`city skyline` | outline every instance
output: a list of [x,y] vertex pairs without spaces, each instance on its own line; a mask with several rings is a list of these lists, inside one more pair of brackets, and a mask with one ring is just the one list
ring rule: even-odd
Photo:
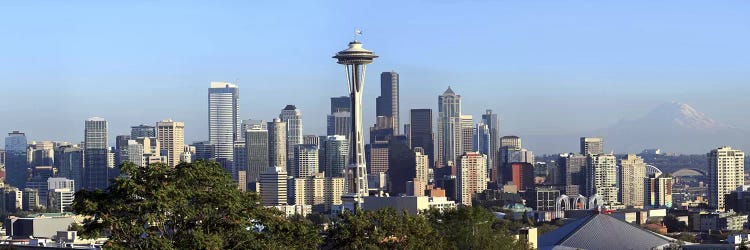
[[[299,18],[271,18],[278,23],[274,29],[250,26],[254,18],[231,17],[237,24],[214,21],[199,25],[195,35],[187,30],[193,22],[183,15],[165,23],[180,28],[169,32],[164,26],[147,27],[145,22],[118,23],[123,14],[108,17],[103,14],[68,16],[86,10],[108,10],[114,6],[103,4],[63,13],[42,9],[53,17],[70,18],[59,24],[39,23],[11,12],[0,20],[19,24],[1,32],[11,37],[36,38],[37,42],[18,44],[25,39],[1,41],[0,45],[19,49],[7,52],[7,62],[0,62],[5,89],[0,95],[3,104],[15,107],[0,112],[3,117],[18,117],[0,125],[0,131],[21,130],[32,140],[83,141],[81,122],[90,117],[102,116],[110,122],[109,142],[113,142],[116,135],[127,134],[129,127],[143,123],[151,125],[167,118],[185,122],[185,143],[208,140],[205,112],[205,85],[211,81],[235,82],[247,96],[259,92],[263,99],[242,98],[240,118],[271,120],[286,104],[294,104],[304,113],[305,134],[325,135],[329,98],[343,95],[338,68],[326,62],[326,51],[335,51],[337,42],[350,39],[354,23],[363,27],[365,43],[384,54],[384,59],[369,70],[375,73],[395,71],[400,75],[400,114],[407,114],[410,109],[427,108],[435,110],[434,97],[449,85],[464,97],[463,112],[474,116],[475,123],[484,110],[491,109],[499,115],[502,135],[518,135],[525,138],[529,148],[541,153],[557,153],[538,149],[543,141],[527,139],[527,135],[548,135],[584,133],[638,117],[660,104],[673,101],[685,102],[713,116],[719,121],[742,128],[750,126],[741,109],[725,109],[726,106],[745,107],[749,105],[742,95],[749,88],[742,77],[749,67],[739,59],[748,53],[742,46],[749,36],[739,30],[746,30],[748,5],[681,3],[679,11],[665,11],[673,4],[640,2],[618,11],[619,5],[590,3],[578,9],[556,3],[540,6],[530,3],[443,3],[427,6],[406,2],[396,13],[404,14],[425,7],[436,15],[418,14],[396,30],[385,29],[393,22],[367,13],[364,17],[346,16],[349,22],[324,28],[306,27],[334,21],[326,17],[311,15],[309,24],[297,22]],[[427,25],[454,8],[479,12],[454,25],[442,20],[437,23],[461,36],[438,39],[443,33]],[[272,58],[286,46],[298,45],[304,40],[300,61],[287,66],[302,68],[293,75],[281,74],[284,62]],[[365,87],[363,124],[374,124],[377,81],[373,79]],[[150,5],[119,6],[131,11],[148,9],[142,14],[145,20],[166,21],[159,11],[173,5],[154,3]],[[490,48],[485,53],[497,61],[481,59],[476,67],[465,63],[479,48]],[[211,36],[237,34],[237,41],[218,42],[205,38],[190,42],[197,35]],[[281,6],[237,4],[241,6],[212,6],[208,10],[233,12],[232,7],[253,7],[277,9]],[[27,102],[19,93],[33,91],[40,97],[36,105],[15,105]],[[34,6],[24,4],[2,3],[10,10],[24,10]],[[572,114],[568,111],[593,103],[587,114]],[[132,108],[131,102],[149,105],[148,112]],[[703,92],[706,85],[721,86],[708,95]],[[705,14],[715,18],[695,20],[691,14]],[[141,40],[139,31],[160,38]],[[198,13],[196,7],[176,6],[190,13]],[[525,16],[545,15],[545,20],[530,20]],[[373,3],[362,3],[373,8],[372,13],[383,7]],[[119,51],[96,43],[121,45]],[[57,127],[54,131],[43,126],[52,121]],[[268,39],[252,39],[256,33],[266,35]],[[556,123],[539,123],[542,118],[554,119]],[[569,141],[567,151],[574,151],[575,141]],[[403,38],[426,43],[401,43]],[[508,15],[488,15],[494,9]],[[29,115],[55,109],[44,116]],[[90,18],[101,18],[101,23],[87,22]],[[498,26],[485,29],[484,23],[494,23]],[[711,144],[696,153],[720,146]],[[607,22],[595,23],[588,22],[602,18]],[[112,26],[111,30],[102,30],[103,24]],[[84,42],[80,38],[99,35]],[[285,32],[301,34],[281,36]],[[222,27],[214,32],[208,27]],[[273,91],[272,87],[290,91]],[[402,115],[401,123],[410,119]],[[392,35],[405,35],[395,40]],[[252,40],[251,46],[242,42]]]

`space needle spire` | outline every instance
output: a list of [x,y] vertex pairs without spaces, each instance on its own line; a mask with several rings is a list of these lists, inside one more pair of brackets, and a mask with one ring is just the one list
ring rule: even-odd
[[368,196],[367,170],[365,161],[364,142],[364,136],[362,126],[362,101],[364,82],[366,69],[366,65],[372,63],[374,58],[379,57],[371,51],[367,50],[362,47],[362,43],[356,40],[356,35],[361,35],[361,31],[357,30],[355,33],[355,40],[349,43],[347,49],[337,52],[333,58],[338,59],[337,63],[345,66],[347,79],[347,85],[350,93],[351,105],[351,131],[349,146],[349,160],[346,171],[346,192],[342,197],[342,203],[344,203],[344,208],[353,210],[362,205],[363,201],[363,197]]

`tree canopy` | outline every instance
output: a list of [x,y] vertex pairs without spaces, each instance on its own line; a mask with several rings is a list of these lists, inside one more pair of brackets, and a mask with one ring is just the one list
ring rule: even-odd
[[92,191],[82,190],[77,193],[72,207],[77,213],[88,216],[83,225],[81,235],[85,237],[96,237],[104,235],[109,237],[106,247],[118,249],[277,249],[285,248],[302,249],[316,248],[323,240],[310,223],[301,223],[288,220],[277,210],[261,206],[256,193],[239,191],[232,179],[216,162],[199,161],[195,163],[183,163],[173,168],[163,164],[153,164],[146,167],[141,167],[126,162],[121,168],[121,176],[115,179],[108,189]]

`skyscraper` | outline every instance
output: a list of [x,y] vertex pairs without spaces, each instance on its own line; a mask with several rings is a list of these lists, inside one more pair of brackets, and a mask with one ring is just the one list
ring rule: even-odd
[[331,110],[330,109],[330,114],[333,114],[337,112],[351,112],[351,107],[352,105],[351,100],[349,96],[342,96],[338,97],[331,97],[331,102],[330,106]]
[[[248,163],[248,157],[247,153],[248,153],[245,143],[244,139],[241,141],[235,141],[233,147],[234,145],[233,156],[233,166],[232,170],[233,176],[237,182],[241,176],[246,182],[246,178]],[[242,174],[238,171],[243,171]]]
[[241,125],[239,106],[239,89],[237,85],[231,83],[219,82],[211,82],[208,91],[208,103],[209,143],[213,145],[214,153],[214,157],[224,168],[228,170],[232,168],[233,155],[234,149],[233,143],[240,139]]
[[286,123],[286,130],[287,162],[287,173],[293,173],[295,168],[294,163],[294,146],[303,143],[303,132],[302,115],[300,110],[293,105],[287,105],[280,113],[279,117],[282,121]]
[[416,172],[415,181],[417,181],[426,186],[429,181],[429,158],[422,152],[421,148],[415,148],[415,162]]
[[128,154],[127,150],[128,142],[132,138],[131,135],[118,135],[117,137],[116,135],[115,148],[115,165],[119,167],[120,166],[127,160]]
[[144,145],[137,142],[137,140],[128,140],[125,149],[125,154],[121,156],[124,157],[122,162],[131,162],[137,166],[143,166],[147,165],[143,162],[144,156]]
[[456,95],[450,87],[438,98],[438,122],[437,126],[438,136],[438,152],[437,152],[439,164],[438,165],[442,167],[447,166],[450,164],[455,164],[457,157],[463,153],[461,131],[461,99],[460,95]]
[[184,123],[182,122],[172,121],[171,119],[162,121],[156,123],[157,131],[157,138],[160,143],[160,152],[167,152],[167,165],[174,167],[180,162],[180,155],[184,150]]
[[20,189],[25,187],[26,177],[28,165],[27,158],[27,139],[24,133],[17,131],[13,131],[5,138],[6,168],[6,183],[12,186]]
[[342,177],[325,177],[320,173],[304,178],[295,178],[292,183],[294,184],[294,205],[311,205],[314,211],[318,213],[323,213],[331,210],[331,207],[337,205],[341,205],[341,198],[344,193],[344,189],[345,179]]
[[506,173],[504,175],[506,183],[512,182],[519,190],[529,190],[534,188],[534,168],[533,164],[525,162],[510,162],[505,169]]
[[471,206],[472,195],[476,193],[481,192],[487,189],[486,159],[486,155],[483,155],[476,152],[465,152],[460,158],[460,163],[457,170],[457,192],[458,202],[467,206]]
[[587,162],[586,179],[586,196],[591,196],[597,194],[602,196],[605,204],[609,205],[616,204],[618,200],[617,173],[616,168],[616,159],[614,155],[610,154],[593,154],[588,156]]
[[108,166],[108,122],[102,118],[94,117],[85,121],[85,147],[84,149],[85,163],[83,179],[85,189],[93,190],[96,189],[104,190],[108,187],[111,176],[109,174],[110,170]]
[[389,117],[392,124],[391,125],[395,135],[399,134],[399,83],[399,75],[394,71],[389,72],[381,72],[381,95],[376,100],[376,116],[384,116]]
[[54,146],[53,142],[49,141],[43,141],[39,142],[33,142],[29,144],[27,149],[28,159],[31,168],[38,166],[50,166],[54,165]]
[[59,177],[64,177],[73,180],[75,185],[75,190],[80,190],[82,187],[82,176],[84,165],[84,150],[75,145],[62,146],[61,152],[62,151],[60,159],[61,161],[58,174]]
[[744,152],[726,146],[712,150],[707,154],[708,160],[708,196],[709,206],[721,211],[725,210],[725,195],[733,191],[738,187],[744,185]]
[[389,166],[389,141],[375,141],[369,145],[369,164],[370,174],[375,174],[384,173],[388,172]]
[[319,162],[318,149],[317,145],[311,144],[299,144],[294,146],[294,151],[295,171],[293,174],[294,178],[305,178],[313,175],[319,172],[319,168],[318,164]]
[[653,174],[646,179],[645,192],[645,197],[646,207],[657,208],[670,208],[673,206],[672,191],[673,180],[670,174],[665,174],[661,175]]
[[245,137],[245,144],[247,151],[248,164],[247,171],[247,177],[246,179],[248,183],[253,183],[259,180],[260,173],[267,169],[270,165],[269,160],[269,132],[266,126],[257,125],[248,128]]
[[[497,114],[493,113],[491,109],[487,109],[485,113],[481,116],[482,124],[486,125],[489,132],[489,142],[487,146],[490,149],[488,153],[484,153],[488,155],[488,165],[490,169],[494,169],[497,165],[498,150],[500,146],[500,137],[499,120]],[[493,181],[498,177],[493,175],[492,179]]]
[[345,177],[345,170],[348,163],[349,151],[349,141],[346,137],[338,135],[333,136],[328,136],[325,142],[326,145],[325,148],[326,157],[325,174],[326,177]]
[[[490,156],[493,155],[493,151],[498,151],[492,149],[491,140],[492,142],[489,126],[482,122],[476,124],[473,137],[474,141],[473,145],[474,145],[473,151],[476,151],[480,153],[488,156],[487,163],[488,172],[492,171],[493,167],[492,162],[494,162]],[[496,176],[491,174],[491,180],[495,180]]]
[[517,136],[510,135],[508,136],[504,136],[500,138],[500,148],[507,148],[516,149],[520,150],[522,147],[522,143],[521,138]]
[[376,116],[376,124],[372,127],[370,127],[370,143],[374,143],[378,141],[389,141],[394,135],[394,129],[392,126],[392,121],[391,117],[385,116]]
[[146,125],[145,124],[141,124],[141,125],[131,127],[131,134],[130,134],[133,139],[141,137],[155,137],[156,135],[156,131],[154,126]]
[[266,171],[260,174],[260,190],[261,202],[263,206],[287,205],[287,174],[285,168],[281,167],[269,167]]
[[432,109],[410,109],[410,145],[413,149],[419,147],[423,149],[425,155],[429,156],[429,166],[433,166],[435,160],[434,157],[434,143]]
[[327,135],[340,135],[344,136],[348,138],[351,130],[351,113],[348,111],[338,111],[327,116]]
[[287,125],[278,118],[275,118],[272,122],[268,122],[267,128],[268,130],[268,165],[270,166],[281,167],[287,170],[287,155],[286,148],[287,150],[286,141],[287,140],[286,131]]
[[575,196],[583,193],[585,186],[585,171],[587,160],[586,156],[574,154],[561,154],[558,159],[557,164],[560,169],[559,171],[563,176],[565,188],[564,193],[569,196]]
[[362,98],[366,69],[366,65],[372,63],[373,59],[379,57],[371,51],[364,49],[361,42],[354,40],[348,44],[348,48],[344,50],[337,52],[333,58],[337,59],[337,63],[346,66],[347,87],[349,91],[351,103],[352,123],[350,138],[349,162],[346,172],[346,182],[347,193],[341,198],[345,208],[353,211],[357,208],[361,208],[363,201],[363,197],[368,196],[368,191],[367,168],[365,160],[364,143],[364,136],[362,126]]
[[321,144],[321,137],[316,135],[304,135],[303,138],[303,144],[312,144],[319,148]]
[[[474,130],[473,115],[461,115],[461,147],[462,151],[472,151],[474,147]],[[463,153],[465,152],[460,152]]]
[[603,143],[603,139],[599,137],[581,137],[580,140],[580,150],[581,154],[585,155],[594,154],[602,154],[604,148]]
[[620,188],[620,199],[623,205],[627,206],[642,207],[644,203],[645,184],[644,180],[646,177],[646,166],[643,159],[633,154],[628,154],[626,158],[620,160],[620,169],[621,173]]

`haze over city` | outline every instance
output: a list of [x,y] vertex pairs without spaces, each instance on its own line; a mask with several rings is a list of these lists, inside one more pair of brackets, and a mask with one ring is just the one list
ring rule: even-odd
[[[401,76],[401,114],[407,114],[410,108],[437,108],[437,97],[450,85],[463,99],[463,112],[477,116],[490,108],[500,115],[501,135],[532,136],[524,143],[539,153],[554,153],[575,149],[576,137],[615,125],[622,120],[636,120],[664,103],[683,102],[722,124],[742,129],[750,127],[746,113],[750,103],[746,72],[750,72],[750,31],[750,3],[739,1],[708,2],[694,1],[629,1],[625,3],[564,2],[440,1],[434,3],[365,1],[355,7],[337,2],[296,3],[260,2],[228,2],[217,4],[177,1],[112,3],[96,2],[41,2],[13,1],[0,3],[0,46],[4,47],[0,61],[2,117],[0,131],[24,130],[31,140],[83,141],[83,120],[98,115],[110,121],[110,136],[128,132],[130,126],[170,118],[186,122],[186,142],[207,140],[206,89],[210,81],[236,82],[241,90],[241,119],[271,119],[287,104],[295,104],[303,113],[305,134],[324,134],[329,97],[347,95],[342,70],[330,57],[359,27],[363,32],[362,40],[382,57],[369,67],[364,102],[364,125],[373,125],[378,72],[396,70]],[[663,148],[669,152],[702,153],[716,146],[712,142],[700,148]],[[567,148],[545,146],[562,142],[539,135],[572,136]],[[612,150],[635,150],[658,145],[629,148],[618,146]],[[352,8],[363,10],[354,15]],[[610,139],[608,145],[619,145]]]

